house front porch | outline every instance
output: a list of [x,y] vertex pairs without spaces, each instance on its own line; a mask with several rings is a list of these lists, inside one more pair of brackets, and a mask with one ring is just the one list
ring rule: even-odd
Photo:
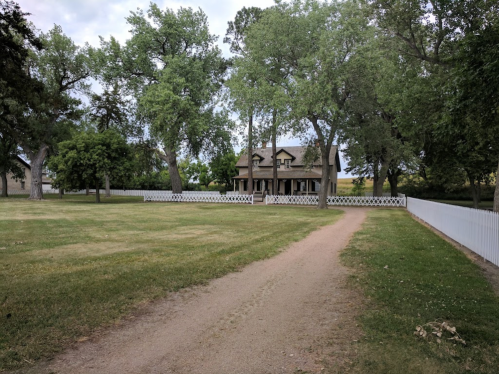
[[[278,172],[278,176],[277,195],[317,195],[323,187],[321,175],[312,171],[308,172],[304,171],[286,171]],[[267,171],[255,170],[253,173],[253,192],[259,194],[267,195],[273,193],[273,184],[272,171]],[[248,178],[247,174],[243,174],[235,177],[234,190],[242,194],[247,194],[248,190]],[[324,185],[328,190],[328,195],[336,195],[336,184],[331,182]]]

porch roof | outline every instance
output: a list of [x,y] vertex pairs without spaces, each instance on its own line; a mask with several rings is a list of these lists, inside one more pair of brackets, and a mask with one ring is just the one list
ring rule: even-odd
[[[312,171],[294,170],[288,171],[278,171],[278,180],[301,179],[314,179],[321,180],[321,174]],[[273,180],[272,170],[253,170],[253,179],[264,180]],[[243,180],[248,179],[248,173],[237,176],[233,178]]]

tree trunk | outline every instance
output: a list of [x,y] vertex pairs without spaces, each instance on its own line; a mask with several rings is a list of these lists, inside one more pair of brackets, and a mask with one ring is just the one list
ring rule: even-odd
[[164,150],[166,157],[165,161],[167,162],[172,186],[172,193],[177,194],[182,194],[182,182],[178,168],[176,157],[176,150],[171,150],[164,146]]
[[86,195],[87,197],[90,193],[90,187],[88,183],[87,182],[86,189]]
[[334,137],[336,131],[332,127],[330,131],[329,137],[326,142],[323,134],[318,122],[318,118],[314,116],[308,118],[311,122],[318,138],[317,140],[319,144],[321,153],[322,166],[322,170],[321,183],[319,194],[318,209],[328,209],[327,200],[327,193],[331,170],[329,162],[329,158],[332,144]]
[[59,188],[59,199],[62,199],[64,194],[64,190],[63,188]]
[[8,186],[7,177],[6,173],[1,173],[2,187],[2,197],[8,197]]
[[398,197],[398,178],[400,174],[400,173],[399,169],[396,170],[392,172],[390,170],[387,174],[388,180],[390,184],[391,197]]
[[390,186],[391,197],[398,197],[398,176],[393,174],[388,174],[388,179]]
[[499,163],[498,161],[498,165],[496,177],[496,185],[494,194],[494,198],[493,211],[499,213]]
[[253,126],[253,115],[251,114],[249,118],[248,133],[248,182],[247,187],[248,191],[248,195],[252,195],[253,193],[253,162],[252,158],[253,150],[252,146],[253,142],[252,128]]
[[330,175],[330,170],[329,159],[330,147],[325,147],[328,148],[326,152],[322,152],[322,175],[321,184],[320,188],[319,195],[318,209],[328,209],[327,202],[327,191]]
[[381,169],[379,170],[376,182],[375,181],[376,187],[376,194],[373,196],[377,196],[379,197],[383,196],[383,186],[387,175],[390,162],[391,161],[384,160],[381,165]]
[[109,175],[106,174],[105,177],[105,190],[106,188],[105,197],[109,198],[110,196],[111,198],[110,189],[110,182]]
[[473,208],[478,209],[479,207],[479,199],[480,201],[479,192],[479,185],[478,187],[475,183],[475,180],[474,177],[472,181],[470,178],[470,186],[473,202]]
[[29,199],[32,200],[42,200],[43,198],[42,178],[43,170],[43,163],[48,152],[49,147],[46,145],[44,143],[36,153],[31,152],[30,156],[31,166],[31,191]]
[[95,180],[96,196],[96,203],[100,203],[100,189],[99,180],[97,179]]
[[278,181],[277,160],[276,147],[277,130],[275,126],[276,124],[276,114],[275,109],[273,113],[272,135],[272,146],[273,168],[273,173],[272,194],[277,196],[278,192],[277,188],[278,186]]

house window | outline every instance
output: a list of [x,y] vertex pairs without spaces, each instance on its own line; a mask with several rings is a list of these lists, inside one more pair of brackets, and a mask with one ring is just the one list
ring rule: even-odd
[[259,160],[253,160],[253,167],[258,167],[259,165]]
[[285,161],[285,168],[288,169],[290,168],[290,161],[291,160],[287,159]]
[[21,181],[21,189],[24,190],[25,188],[25,181]]
[[280,167],[281,161],[279,158],[277,161],[277,169],[281,168]]

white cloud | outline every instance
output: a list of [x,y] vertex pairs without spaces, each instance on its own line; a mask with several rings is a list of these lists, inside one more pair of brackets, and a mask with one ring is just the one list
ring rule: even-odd
[[[46,33],[55,23],[61,26],[65,34],[72,38],[75,43],[82,45],[86,42],[94,46],[99,46],[99,35],[107,39],[112,35],[122,42],[129,38],[128,27],[125,18],[130,15],[130,11],[135,11],[139,8],[145,10],[149,8],[150,0],[52,0],[17,0],[23,11],[33,14],[28,17],[35,25],[39,29]],[[199,1],[179,0],[175,1],[165,0],[156,0],[155,2],[161,9],[170,8],[176,10],[182,7],[201,8],[207,15],[211,33],[219,36],[219,45],[226,54],[229,49],[222,43],[227,27],[227,22],[233,20],[238,10],[248,4],[241,0],[237,1],[223,0],[205,0]],[[273,5],[273,0],[254,0],[251,5],[265,8]]]

